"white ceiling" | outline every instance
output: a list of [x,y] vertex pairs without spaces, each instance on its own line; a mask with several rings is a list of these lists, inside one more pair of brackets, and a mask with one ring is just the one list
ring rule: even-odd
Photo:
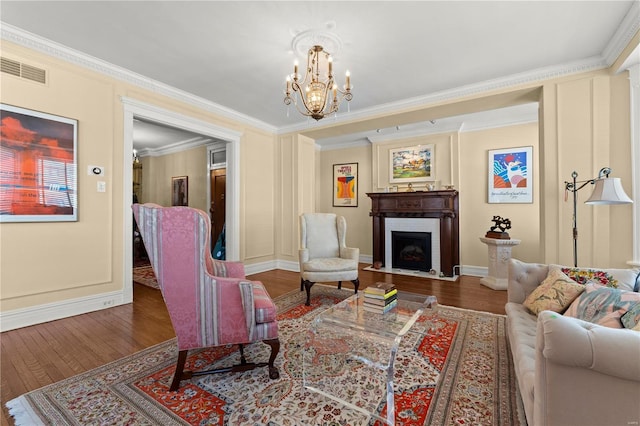
[[[277,132],[297,130],[334,123],[418,104],[493,87],[513,86],[521,82],[610,66],[637,30],[640,13],[637,0],[573,1],[174,1],[1,1],[0,18],[2,22],[70,48],[154,81],[163,87],[170,87]],[[339,39],[334,58],[334,70],[340,81],[346,69],[350,69],[354,97],[349,106],[343,105],[337,117],[326,118],[318,123],[303,117],[292,108],[288,113],[283,101],[286,75],[292,72],[294,35],[307,30],[328,31]],[[326,144],[342,143],[378,134],[373,125],[360,134],[326,138]],[[434,124],[423,122],[411,126],[420,128]]]

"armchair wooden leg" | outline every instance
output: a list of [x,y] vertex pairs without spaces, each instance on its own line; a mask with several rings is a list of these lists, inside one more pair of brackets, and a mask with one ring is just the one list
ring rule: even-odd
[[305,305],[308,306],[310,306],[310,290],[314,283],[309,281],[310,280],[304,280],[304,286],[306,290],[307,296]]
[[355,289],[355,293],[358,293],[359,285],[359,278],[354,279],[356,280],[352,280],[352,282],[354,285]]
[[179,387],[180,383],[182,379],[184,368],[187,358],[188,350],[179,351],[178,358],[174,375],[170,387],[170,391],[177,391]]
[[280,343],[278,338],[274,339],[266,340],[263,342],[267,344],[271,347],[271,354],[269,359],[268,364],[269,375],[270,379],[279,379],[279,373],[278,369],[274,365],[275,360],[279,352],[280,347]]
[[300,291],[303,291],[304,289],[304,281],[301,277],[300,284]]
[[246,365],[247,363],[246,359],[244,355],[244,345],[240,344],[239,346],[240,358],[241,360],[240,365]]
[[339,289],[343,288],[341,287],[342,285],[342,281],[338,281],[338,289]]

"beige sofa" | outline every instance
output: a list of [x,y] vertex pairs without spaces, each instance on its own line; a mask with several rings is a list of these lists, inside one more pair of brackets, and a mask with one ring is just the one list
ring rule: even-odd
[[[627,329],[608,328],[549,311],[543,311],[536,317],[523,306],[524,299],[547,277],[549,265],[525,263],[511,258],[509,265],[507,316],[507,330],[514,361],[518,386],[521,393],[529,426],[557,425],[561,426],[582,425],[595,425],[599,426],[618,425],[624,426],[640,424],[640,332]],[[637,270],[608,270],[618,278],[618,289],[637,290]]]

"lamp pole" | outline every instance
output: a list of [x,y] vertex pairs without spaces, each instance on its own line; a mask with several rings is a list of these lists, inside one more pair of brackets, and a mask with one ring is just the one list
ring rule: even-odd
[[[565,189],[573,193],[573,247],[574,267],[577,267],[577,241],[578,237],[577,222],[577,192],[588,184],[595,184],[596,178],[581,182],[581,186],[577,186],[577,179],[578,175],[576,171],[573,171],[571,175],[572,177],[572,182],[565,182]],[[610,170],[609,168],[602,168],[599,173],[598,178],[599,179],[604,175],[609,176]]]
[[[595,185],[597,180],[600,184],[606,180],[608,181],[611,170],[609,167],[605,167],[599,170],[597,178],[590,179],[585,181],[579,182],[577,180],[578,175],[576,171],[572,171],[572,182],[565,182],[565,190],[573,192],[573,245],[574,267],[577,267],[577,241],[578,237],[577,222],[577,192],[588,184]],[[620,190],[622,193],[622,197],[618,194],[607,194],[606,196],[601,193],[595,201],[592,196],[592,198],[586,202],[592,204],[596,203],[601,204],[618,204],[631,203],[632,201],[624,194],[624,190],[620,186]],[[612,181],[619,183],[619,179],[612,179]],[[582,185],[577,186],[578,182]]]
[[569,189],[569,185],[571,185],[571,189],[573,193],[573,214],[572,218],[573,224],[573,247],[574,267],[577,267],[577,240],[578,236],[577,223],[577,196],[576,181],[578,175],[576,171],[573,171],[571,176],[573,181],[572,184],[567,183],[567,189]]

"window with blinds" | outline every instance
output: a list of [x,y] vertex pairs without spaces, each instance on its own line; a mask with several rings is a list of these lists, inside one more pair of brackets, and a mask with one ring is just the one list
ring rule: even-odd
[[14,194],[14,187],[13,183],[16,170],[16,152],[3,146],[0,146],[0,214],[7,214],[11,213],[11,206]]
[[38,161],[38,173],[37,180],[39,184],[38,199],[40,204],[51,206],[52,205],[62,207],[74,207],[77,205],[76,176],[76,168],[73,163],[62,161],[58,159],[42,157]]

